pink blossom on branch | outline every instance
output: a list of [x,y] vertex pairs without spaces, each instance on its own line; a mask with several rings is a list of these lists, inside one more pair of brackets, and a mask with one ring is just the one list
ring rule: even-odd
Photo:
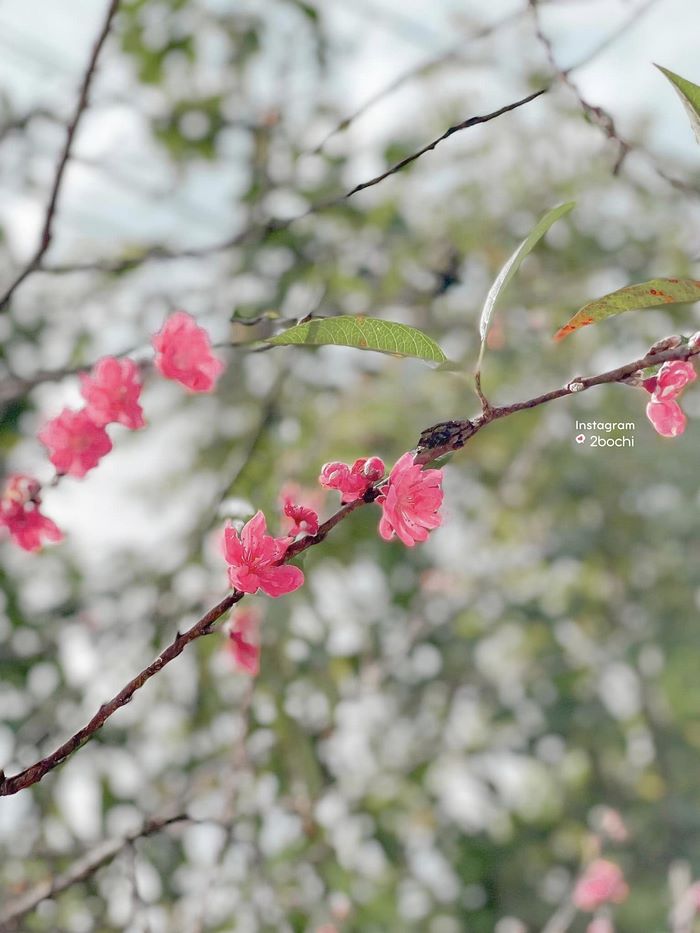
[[4,506],[0,503],[0,527],[5,527],[17,545],[27,551],[35,551],[40,549],[45,542],[57,542],[62,540],[63,534],[55,523],[41,512],[38,505],[30,505],[6,511]]
[[38,434],[38,439],[49,449],[49,458],[58,473],[81,478],[90,470],[97,466],[101,458],[112,450],[112,443],[103,426],[96,425],[86,410],[75,411],[65,408],[57,417],[48,422]]
[[367,489],[383,477],[385,472],[385,465],[379,457],[358,458],[351,467],[344,463],[335,461],[324,464],[319,477],[319,483],[326,488],[338,490],[341,494],[341,502],[345,504],[362,498]]
[[289,544],[289,539],[279,539],[266,534],[266,521],[262,512],[258,511],[244,526],[240,533],[228,523],[224,530],[224,556],[229,565],[228,574],[232,586],[241,592],[252,594],[260,590],[272,597],[278,597],[294,591],[304,583],[304,574],[299,568],[278,563],[283,559]]
[[153,336],[152,344],[156,352],[155,365],[164,377],[177,381],[193,392],[211,392],[217,380],[224,368],[224,364],[213,354],[210,339],[206,330],[198,325],[192,316],[183,311],[177,311],[168,317],[160,331]]
[[676,437],[684,432],[687,421],[686,416],[675,399],[656,400],[653,395],[646,407],[646,415],[658,434],[665,437]]
[[302,505],[296,505],[291,501],[287,501],[284,506],[283,510],[285,517],[291,521],[290,527],[287,533],[289,537],[293,538],[300,534],[314,535],[317,534],[319,526],[319,518],[317,512]]
[[227,644],[228,650],[236,667],[254,676],[258,675],[260,668],[260,645],[259,638],[260,614],[255,608],[247,607],[236,612],[229,626]]
[[691,361],[676,361],[665,362],[655,376],[650,377],[642,382],[642,386],[652,395],[646,407],[647,417],[659,434],[665,437],[674,437],[683,433],[686,426],[686,417],[676,400],[686,386],[698,378]]
[[656,377],[656,386],[654,390],[654,398],[659,400],[664,399],[675,399],[687,385],[694,381],[697,377],[693,364],[688,361],[675,360],[667,362],[662,365]]
[[52,520],[42,514],[39,508],[40,500],[40,485],[37,480],[22,474],[13,474],[8,479],[0,501],[0,528],[5,527],[16,544],[27,551],[35,551],[40,549],[45,541],[58,542],[64,535]]
[[117,422],[132,430],[142,428],[145,424],[139,400],[142,386],[137,365],[130,359],[120,360],[114,357],[105,357],[97,362],[90,373],[81,375],[81,393],[86,402],[86,410],[95,424],[102,426],[113,422]]
[[426,540],[430,531],[439,526],[442,521],[439,511],[443,501],[442,480],[442,470],[436,469],[423,470],[420,465],[414,463],[414,455],[408,452],[399,459],[392,469],[387,484],[376,501],[381,505],[383,514],[379,526],[379,532],[382,538],[389,540],[396,534],[403,543],[409,547]]
[[590,863],[576,884],[572,896],[572,902],[579,909],[583,911],[594,911],[603,904],[609,902],[620,903],[627,898],[629,890],[621,869],[617,864],[604,859],[597,859]]

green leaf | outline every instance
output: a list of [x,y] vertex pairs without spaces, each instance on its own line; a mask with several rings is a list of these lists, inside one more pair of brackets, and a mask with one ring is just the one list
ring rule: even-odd
[[700,144],[700,86],[697,85],[683,78],[671,71],[659,65],[655,65],[667,78],[672,84],[680,97],[688,115],[697,140]]
[[491,324],[496,303],[500,296],[507,287],[519,269],[523,261],[557,220],[570,212],[575,207],[575,202],[568,202],[552,209],[543,216],[501,269],[488,294],[482,310],[479,329],[482,343],[481,352],[482,356],[486,338]]
[[660,278],[629,286],[606,295],[584,306],[563,326],[554,334],[554,339],[559,341],[580,328],[630,310],[650,308],[674,304],[694,302],[700,300],[700,281],[688,279]]
[[407,325],[361,316],[339,316],[314,320],[299,324],[265,341],[272,345],[336,345],[376,351],[404,357],[411,357],[443,364],[447,358],[439,346],[423,332]]

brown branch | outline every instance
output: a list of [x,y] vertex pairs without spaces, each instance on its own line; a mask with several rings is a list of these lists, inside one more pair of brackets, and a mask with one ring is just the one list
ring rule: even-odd
[[185,647],[193,641],[211,632],[216,622],[234,605],[243,597],[242,593],[233,591],[211,609],[183,634],[178,633],[173,641],[158,657],[127,684],[110,700],[102,705],[89,722],[52,753],[16,775],[9,777],[0,772],[0,796],[11,795],[38,782],[49,772],[60,764],[94,735],[115,712],[130,702],[135,692],[164,667],[181,654]]
[[588,377],[575,377],[564,386],[523,401],[503,406],[490,406],[474,419],[456,420],[439,423],[423,431],[419,440],[416,462],[427,464],[449,453],[459,450],[476,433],[491,422],[518,412],[535,408],[545,403],[579,393],[600,385],[624,382],[642,370],[673,360],[688,360],[700,354],[700,346],[681,345],[659,351],[652,348],[644,357],[599,375]]
[[[134,694],[149,680],[180,654],[188,644],[210,633],[221,617],[243,598],[244,594],[235,590],[213,607],[183,634],[178,633],[173,641],[158,657],[127,684],[110,700],[103,704],[86,725],[74,734],[55,751],[16,775],[8,777],[0,770],[0,796],[10,796],[38,782],[96,734],[113,714],[130,702]],[[379,493],[370,488],[364,499],[345,505],[321,525],[317,534],[300,539],[289,547],[284,558],[286,562],[311,547],[320,543],[337,524],[358,507],[374,500]]]
[[174,816],[146,821],[141,828],[119,839],[106,842],[76,862],[63,874],[40,883],[12,902],[0,914],[0,933],[9,933],[18,929],[17,922],[34,909],[43,901],[55,897],[72,886],[87,880],[101,868],[110,862],[125,849],[140,839],[148,837],[174,824],[192,820],[187,814],[181,813]]
[[[490,406],[473,420],[451,421],[435,425],[422,432],[417,447],[416,463],[426,464],[463,447],[474,434],[493,421],[603,384],[622,383],[642,370],[673,360],[688,360],[700,354],[700,346],[681,345],[662,350],[653,347],[644,357],[599,375],[588,377],[576,377],[564,386],[521,402],[503,406]],[[0,796],[12,795],[36,783],[60,764],[94,735],[116,711],[128,703],[139,689],[165,666],[181,654],[188,644],[210,633],[221,617],[243,598],[243,593],[234,590],[209,611],[183,634],[178,634],[172,643],[149,665],[134,678],[113,698],[101,706],[89,722],[52,753],[18,774],[8,777],[0,771]],[[364,497],[342,507],[321,525],[317,534],[299,539],[290,546],[285,554],[284,563],[323,541],[332,529],[359,507],[373,502],[380,493],[380,487],[370,487]]]
[[546,93],[547,88],[543,88],[515,102],[502,107],[495,111],[483,116],[477,116],[469,118],[449,128],[440,136],[416,152],[401,160],[381,174],[367,181],[357,185],[340,198],[329,202],[325,205],[316,206],[315,210],[321,209],[325,206],[333,206],[360,192],[376,185],[392,175],[400,171],[427,153],[433,150],[442,142],[454,134],[468,128],[489,122],[530,102]]
[[[396,91],[405,84],[428,73],[454,59],[465,56],[465,40],[462,36],[458,41],[438,55],[434,56],[403,72],[369,98],[353,112],[341,120],[334,128],[330,130],[318,145],[312,150],[312,154],[320,154],[333,137],[349,128],[353,123],[379,102]],[[470,43],[489,37],[506,25],[516,21],[524,15],[525,10],[515,10],[493,23],[484,27],[466,38]]]
[[90,88],[95,74],[99,57],[110,30],[113,18],[119,5],[119,0],[110,0],[102,27],[94,45],[81,85],[77,104],[72,118],[67,127],[64,145],[56,169],[37,249],[27,264],[0,298],[0,311],[6,308],[13,294],[23,281],[41,266],[42,260],[52,242],[55,217],[62,184],[66,169],[69,162],[75,137],[82,117],[87,108]]
[[539,14],[540,0],[527,0],[533,18],[536,35],[544,50],[549,64],[556,79],[569,88],[574,95],[581,109],[593,125],[597,126],[609,140],[617,145],[618,153],[612,168],[613,175],[618,174],[628,154],[634,151],[646,159],[659,177],[676,189],[696,196],[700,195],[696,187],[670,175],[658,165],[656,157],[639,144],[632,142],[621,135],[617,129],[613,116],[603,107],[590,103],[583,95],[578,86],[571,77],[572,72],[583,67],[631,28],[652,6],[658,0],[647,0],[638,7],[623,24],[609,36],[590,54],[572,66],[565,69],[560,66],[555,56],[552,42],[543,30]]
[[151,247],[138,256],[111,263],[97,261],[43,267],[41,271],[52,274],[64,274],[88,271],[98,271],[111,274],[121,274],[149,260],[172,260],[182,258],[199,258],[220,253],[236,247],[256,241],[263,243],[276,233],[285,230],[303,219],[342,204],[357,193],[377,185],[406,167],[437,147],[442,142],[456,133],[474,126],[487,123],[532,101],[545,93],[547,88],[538,91],[488,114],[469,118],[449,128],[438,137],[411,155],[401,160],[379,175],[357,185],[348,191],[333,198],[310,205],[304,212],[287,219],[273,219],[262,224],[249,226],[233,236],[214,244],[182,249],[171,249],[160,246]]

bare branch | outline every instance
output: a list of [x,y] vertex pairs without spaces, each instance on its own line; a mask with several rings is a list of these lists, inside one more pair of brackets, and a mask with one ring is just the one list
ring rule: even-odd
[[92,51],[82,82],[77,104],[72,118],[67,127],[65,142],[56,169],[37,249],[28,263],[15,279],[0,299],[0,311],[6,308],[13,294],[25,279],[40,267],[43,258],[52,243],[54,223],[58,201],[65,172],[70,159],[74,140],[82,117],[88,105],[90,87],[95,74],[99,57],[110,30],[113,18],[119,5],[119,0],[110,0],[105,19]]
[[[416,463],[426,464],[463,447],[474,434],[493,421],[604,384],[621,383],[642,370],[672,360],[688,360],[700,354],[700,346],[680,345],[659,352],[653,348],[644,357],[610,371],[592,377],[576,377],[564,386],[521,402],[499,407],[490,405],[472,420],[452,421],[437,424],[422,432],[417,447]],[[243,593],[234,590],[210,610],[183,634],[178,634],[172,643],[149,665],[134,678],[113,698],[101,706],[89,722],[52,753],[16,775],[9,777],[0,772],[0,796],[12,795],[38,782],[98,732],[112,715],[131,700],[136,691],[180,654],[188,644],[210,633],[221,617],[243,598]],[[291,544],[286,553],[282,564],[323,541],[333,528],[359,507],[374,502],[381,492],[381,484],[369,488],[363,497],[342,507],[321,525],[316,535],[304,537]]]
[[38,884],[26,893],[9,904],[0,915],[0,933],[8,933],[17,929],[16,923],[34,909],[43,901],[55,897],[72,886],[87,880],[101,868],[110,862],[125,849],[140,839],[148,837],[174,824],[192,820],[187,814],[182,813],[165,818],[147,820],[140,829],[131,833],[120,839],[108,841],[71,865],[65,873]]
[[[396,91],[405,84],[428,73],[454,59],[463,57],[465,50],[465,39],[461,38],[438,56],[434,56],[403,72],[391,82],[371,96],[358,108],[339,122],[322,140],[312,151],[315,155],[321,153],[329,141],[338,134],[349,128],[353,123],[379,102]],[[474,42],[492,35],[504,26],[517,20],[523,16],[524,10],[516,10],[467,37],[468,42]]]
[[44,273],[63,274],[88,271],[98,271],[111,274],[120,274],[151,260],[171,260],[183,258],[198,258],[224,252],[236,247],[256,241],[263,243],[276,233],[287,229],[301,220],[326,210],[340,205],[356,194],[378,184],[406,167],[437,147],[442,142],[456,133],[474,126],[487,123],[532,101],[545,93],[547,88],[538,91],[488,114],[469,118],[449,128],[437,138],[411,155],[401,160],[379,175],[354,187],[345,193],[325,201],[314,203],[302,213],[286,219],[274,219],[262,224],[252,225],[223,241],[205,246],[180,249],[170,249],[158,245],[145,250],[141,255],[113,262],[93,261],[82,263],[59,265],[41,268]]
[[546,93],[547,88],[543,88],[513,103],[507,105],[487,115],[472,117],[447,129],[443,134],[416,152],[401,160],[381,174],[367,181],[357,185],[340,198],[312,208],[309,212],[315,212],[326,207],[334,206],[360,192],[376,185],[405,168],[425,154],[433,150],[442,142],[456,133],[471,127],[489,122],[530,102]]
[[556,78],[573,92],[581,109],[593,125],[597,126],[618,148],[618,153],[612,169],[614,175],[618,174],[627,155],[633,151],[642,156],[650,163],[657,175],[677,190],[698,196],[700,192],[696,187],[670,175],[658,165],[655,157],[640,145],[625,138],[618,131],[613,117],[607,110],[600,106],[592,104],[583,96],[578,86],[571,77],[572,72],[586,65],[638,22],[657,0],[647,0],[638,7],[625,22],[601,43],[593,52],[569,68],[563,69],[557,62],[552,43],[548,36],[543,31],[539,14],[540,0],[527,0],[534,20],[536,34],[543,47],[549,64]]
[[9,778],[0,773],[0,796],[10,795],[36,783],[61,763],[93,736],[117,710],[128,704],[137,690],[169,663],[181,654],[185,647],[191,642],[210,633],[218,620],[234,605],[242,598],[243,594],[233,591],[205,614],[189,629],[183,634],[178,634],[171,644],[150,664],[135,677],[110,700],[101,706],[89,722],[52,753],[18,774]]

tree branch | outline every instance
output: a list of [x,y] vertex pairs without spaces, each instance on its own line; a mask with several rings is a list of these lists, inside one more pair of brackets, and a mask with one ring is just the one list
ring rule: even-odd
[[700,354],[700,346],[682,345],[660,351],[650,350],[644,357],[607,372],[592,377],[575,377],[564,386],[523,401],[503,406],[490,406],[474,419],[456,420],[439,423],[423,431],[419,440],[416,462],[427,464],[449,453],[459,450],[471,437],[488,424],[494,421],[521,411],[532,409],[546,403],[578,393],[603,384],[622,383],[644,369],[674,360],[686,361]]
[[533,18],[536,35],[544,50],[549,64],[556,79],[568,87],[575,96],[580,108],[593,125],[597,126],[618,148],[618,153],[612,169],[613,175],[618,174],[627,155],[633,151],[645,157],[659,177],[676,189],[696,196],[700,195],[700,191],[695,187],[666,173],[658,164],[654,156],[640,145],[625,138],[618,131],[613,117],[607,110],[598,105],[591,104],[583,95],[578,86],[571,77],[572,73],[587,64],[634,25],[659,0],[645,0],[628,18],[624,23],[609,36],[589,55],[569,68],[562,68],[557,62],[552,42],[543,30],[539,13],[540,0],[527,0]]
[[474,126],[487,123],[532,101],[545,93],[547,87],[485,115],[469,118],[449,128],[438,137],[416,152],[401,160],[379,175],[357,185],[348,191],[333,198],[310,205],[304,212],[287,219],[273,219],[261,224],[253,224],[226,240],[204,246],[181,249],[171,249],[159,246],[148,248],[142,255],[112,263],[96,261],[41,268],[44,273],[63,274],[87,271],[98,271],[111,274],[120,274],[138,266],[149,260],[172,260],[182,258],[198,258],[223,252],[236,247],[257,241],[263,243],[276,233],[287,229],[301,220],[326,210],[340,205],[356,194],[378,184],[406,167],[437,147],[442,142],[456,133]]
[[87,880],[101,868],[110,862],[125,849],[140,839],[151,836],[165,828],[177,823],[192,820],[187,814],[181,813],[174,816],[146,821],[140,829],[131,833],[120,839],[103,843],[100,847],[77,861],[63,874],[38,884],[26,893],[9,904],[0,914],[0,933],[10,933],[17,928],[16,923],[34,909],[43,901],[55,897],[73,885]]
[[[438,55],[434,56],[403,72],[382,88],[371,96],[353,112],[344,118],[332,129],[327,133],[320,143],[312,150],[313,155],[321,153],[329,141],[338,134],[344,131],[365,113],[386,97],[392,94],[409,81],[427,74],[439,66],[465,54],[465,39],[461,36],[458,41]],[[493,35],[504,26],[516,21],[524,15],[525,10],[516,10],[507,14],[496,22],[483,27],[466,38],[470,43]]]
[[[642,370],[673,360],[688,360],[700,354],[700,346],[682,345],[660,351],[652,348],[644,357],[607,372],[592,377],[576,377],[564,386],[520,402],[498,407],[489,407],[474,419],[449,421],[432,426],[422,432],[417,446],[416,463],[427,464],[462,447],[475,434],[492,421],[604,384],[624,382]],[[0,796],[9,796],[37,783],[97,733],[112,715],[128,703],[141,687],[164,667],[181,654],[188,644],[210,633],[221,617],[243,598],[243,593],[235,590],[213,607],[183,634],[177,634],[173,642],[150,664],[135,677],[113,698],[101,706],[89,722],[52,753],[16,775],[8,777],[0,771]],[[382,490],[380,485],[368,489],[363,498],[343,506],[321,525],[316,535],[303,537],[289,546],[282,563],[287,562],[311,547],[320,544],[333,529],[359,507],[374,502]]]
[[75,137],[82,117],[88,106],[89,91],[96,70],[99,57],[110,30],[113,18],[119,5],[119,0],[110,0],[104,22],[95,43],[83,78],[75,111],[66,131],[66,139],[56,169],[37,249],[27,264],[0,298],[0,311],[5,309],[15,291],[25,279],[40,267],[43,258],[52,243],[54,223],[58,201],[65,172],[70,159]]

